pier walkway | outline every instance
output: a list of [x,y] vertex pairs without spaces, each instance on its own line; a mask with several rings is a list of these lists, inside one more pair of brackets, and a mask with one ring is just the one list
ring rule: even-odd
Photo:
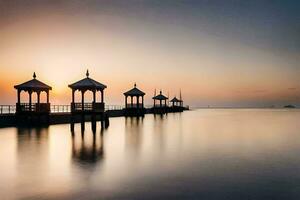
[[[71,121],[71,106],[69,105],[51,105],[50,111],[49,115],[50,117],[49,125],[54,124],[59,124],[70,123]],[[0,105],[0,127],[8,127],[15,126],[16,124],[15,119],[16,109],[16,105]],[[125,116],[125,106],[117,105],[105,105],[105,114],[109,117],[120,117]],[[145,114],[152,114],[153,112],[152,105],[145,105]],[[80,122],[80,118],[74,120],[76,121],[74,122],[79,123]],[[187,105],[184,109],[185,110],[189,110],[188,106]],[[87,121],[91,121],[91,120],[88,116],[86,120]],[[171,106],[169,112],[173,112]]]

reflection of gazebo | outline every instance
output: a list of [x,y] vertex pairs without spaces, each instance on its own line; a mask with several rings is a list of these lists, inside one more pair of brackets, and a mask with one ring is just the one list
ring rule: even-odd
[[[71,111],[72,113],[101,112],[99,113],[104,112],[104,90],[107,86],[94,80],[90,78],[89,77],[89,73],[87,70],[86,74],[86,78],[83,79],[79,81],[69,85],[69,86],[72,90],[72,96]],[[92,91],[93,93],[93,102],[91,103],[85,103],[84,98],[84,93],[87,91]],[[76,104],[75,99],[75,91],[78,90],[81,92],[81,102]],[[96,102],[96,92],[100,90],[101,96],[101,102],[99,103]]]
[[[144,97],[145,93],[140,90],[136,87],[136,84],[134,84],[134,88],[124,93],[125,99],[125,110],[126,114],[131,115],[135,115],[144,114]],[[129,96],[130,98],[130,103],[127,102]],[[134,98],[136,98],[136,102],[134,104]],[[141,104],[140,101],[140,96],[142,99]]]
[[75,140],[75,136],[72,136],[72,158],[77,164],[78,162],[79,166],[85,165],[96,166],[93,164],[95,164],[103,159],[104,150],[103,135],[101,134],[100,133],[99,138],[94,133],[92,139],[83,137],[76,143]]
[[[15,89],[17,89],[17,97],[16,110],[16,114],[26,114],[32,113],[30,114],[36,113],[40,114],[44,113],[45,114],[49,114],[50,110],[49,96],[49,92],[52,88],[44,83],[36,79],[36,75],[34,72],[33,77],[33,79],[24,83],[17,85],[14,86]],[[29,102],[27,103],[21,103],[21,92],[23,91],[28,92],[29,96]],[[47,94],[47,98],[46,103],[41,103],[40,100],[40,96],[41,92],[45,92]],[[36,103],[32,103],[32,93],[36,93],[37,95],[37,101]]]

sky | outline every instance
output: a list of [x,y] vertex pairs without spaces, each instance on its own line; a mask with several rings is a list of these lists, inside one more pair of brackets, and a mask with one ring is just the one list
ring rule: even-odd
[[[38,79],[52,86],[50,98],[52,104],[70,104],[71,92],[67,85],[85,77],[85,71],[89,69],[90,77],[108,86],[105,92],[106,104],[119,105],[124,103],[123,93],[133,87],[134,83],[146,93],[145,100],[147,104],[151,104],[154,90],[162,90],[165,95],[178,97],[180,89],[185,103],[194,106],[280,106],[288,104],[300,105],[300,12],[300,0],[255,0],[249,1],[235,0],[89,0],[0,0],[0,104],[14,104],[16,100],[16,92],[13,86],[31,79],[34,71]],[[28,94],[22,92],[22,100],[28,101]],[[88,94],[88,99],[93,95]]]

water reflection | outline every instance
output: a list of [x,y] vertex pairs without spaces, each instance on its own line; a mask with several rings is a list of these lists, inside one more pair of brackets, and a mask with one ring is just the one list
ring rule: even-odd
[[142,149],[143,137],[143,123],[144,117],[126,117],[125,120],[125,144],[126,148],[132,155],[136,156],[139,154],[141,147]]
[[39,157],[34,159],[44,160],[47,159],[48,148],[49,132],[48,128],[44,128],[38,127],[40,128],[17,128],[17,151],[18,161],[20,161],[20,163],[23,163],[23,160],[29,163],[30,163],[30,159],[33,159],[32,154],[33,152]]
[[101,132],[97,134],[96,132],[92,133],[93,134],[88,133],[84,133],[84,131],[81,131],[81,136],[80,136],[75,133],[73,133],[71,137],[72,139],[72,160],[76,163],[80,164],[81,165],[91,165],[91,166],[98,162],[102,160],[104,155],[104,145],[103,138],[104,132],[102,129]]
[[73,138],[68,125],[56,125],[38,129],[14,128],[0,129],[0,181],[0,199],[141,199],[280,199],[299,199],[300,170],[300,123],[300,111],[270,110],[240,110],[202,110],[166,115],[145,115],[145,118],[111,118],[111,126],[101,135],[99,131],[95,134],[88,128],[83,132],[74,132]]
[[153,136],[155,141],[157,141],[156,144],[156,149],[162,153],[165,147],[165,135],[164,135],[167,122],[168,116],[167,114],[164,115],[160,114],[156,114],[155,116],[154,114],[153,132],[154,133]]

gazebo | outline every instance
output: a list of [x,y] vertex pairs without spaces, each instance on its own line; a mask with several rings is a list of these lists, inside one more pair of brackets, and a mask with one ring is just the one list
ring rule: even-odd
[[[125,99],[125,110],[127,113],[128,114],[142,114],[144,110],[144,97],[145,93],[137,88],[136,85],[137,84],[134,84],[134,88],[124,93]],[[128,103],[128,97],[130,97],[130,103]],[[136,98],[136,103],[134,103],[134,98]],[[141,104],[140,101],[140,96],[142,99]]]
[[[156,96],[155,95],[152,99],[154,100],[154,108],[163,108],[167,107],[167,100],[168,98],[162,94],[162,91],[160,91],[160,94]],[[159,103],[157,106],[156,101],[159,101]],[[164,100],[164,105],[163,103]]]
[[[17,93],[16,114],[33,114],[35,113],[40,114],[44,113],[45,114],[50,114],[49,91],[53,89],[52,88],[46,84],[36,79],[36,74],[34,73],[33,75],[33,79],[18,85],[13,86],[17,91]],[[21,92],[23,91],[28,92],[29,96],[29,102],[27,103],[21,103]],[[40,100],[40,96],[43,91],[47,94],[46,103],[41,103]],[[32,103],[32,96],[33,92],[37,94],[37,101],[36,103]]]
[[183,101],[178,99],[177,99],[176,95],[170,102],[172,103],[172,107],[182,107],[182,105]]
[[[86,74],[86,78],[69,85],[69,86],[72,90],[72,95],[71,112],[74,113],[87,113],[91,112],[96,113],[100,113],[104,112],[104,89],[108,87],[107,86],[94,80],[89,77],[89,71],[87,70]],[[86,91],[92,91],[93,93],[93,102],[91,103],[85,103],[84,96],[84,95]],[[76,104],[75,99],[75,93],[77,90],[81,92],[81,102]],[[99,91],[101,95],[101,102],[96,103],[96,93]]]

